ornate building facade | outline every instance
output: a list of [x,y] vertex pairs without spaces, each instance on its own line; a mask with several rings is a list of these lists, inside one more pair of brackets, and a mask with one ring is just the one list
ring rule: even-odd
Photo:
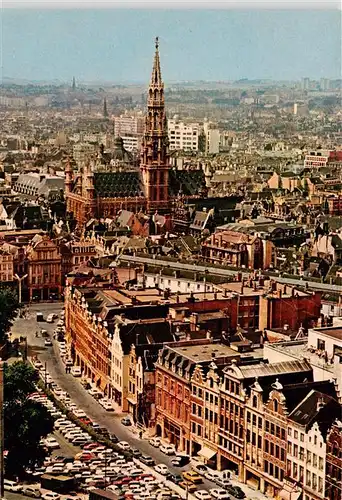
[[113,167],[104,171],[95,159],[85,162],[78,172],[74,172],[71,164],[68,160],[65,170],[65,190],[67,202],[67,212],[72,213],[81,227],[92,218],[113,217],[121,210],[129,210],[135,213],[141,211],[151,214],[157,212],[166,215],[169,220],[175,208],[177,200],[181,197],[183,201],[199,198],[205,187],[205,176],[202,170],[179,171],[170,167],[169,161],[167,123],[164,96],[164,85],[161,75],[159,52],[159,42],[157,37],[156,41],[153,68],[148,92],[147,111],[139,169],[135,164],[125,165],[125,169]]

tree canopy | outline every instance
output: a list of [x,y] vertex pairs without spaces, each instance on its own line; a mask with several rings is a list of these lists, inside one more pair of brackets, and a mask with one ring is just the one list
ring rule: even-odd
[[53,429],[53,419],[45,407],[39,403],[27,398],[30,393],[35,392],[35,383],[38,377],[36,370],[30,366],[20,361],[10,365],[5,365],[4,372],[4,415],[5,437],[5,449],[8,453],[6,459],[6,474],[10,476],[22,476],[26,468],[41,463],[45,455],[44,451],[40,445],[40,441],[42,437],[46,437]]
[[12,289],[8,288],[0,289],[0,345],[4,343],[7,339],[7,334],[17,313],[19,306],[17,295]]

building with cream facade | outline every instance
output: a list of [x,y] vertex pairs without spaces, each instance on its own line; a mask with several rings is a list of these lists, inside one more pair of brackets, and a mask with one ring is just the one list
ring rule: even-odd
[[199,124],[195,123],[186,124],[176,119],[168,119],[168,131],[169,147],[170,151],[175,150],[194,151],[198,151],[198,142],[200,131]]

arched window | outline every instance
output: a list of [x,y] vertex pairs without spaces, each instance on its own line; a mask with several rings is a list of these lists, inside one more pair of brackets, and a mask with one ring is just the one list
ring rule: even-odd
[[258,404],[258,400],[256,395],[254,395],[252,401],[252,406],[255,408],[257,408]]

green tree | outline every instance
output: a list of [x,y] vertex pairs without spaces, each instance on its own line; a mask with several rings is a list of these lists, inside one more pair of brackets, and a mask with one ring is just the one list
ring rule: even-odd
[[7,339],[7,334],[17,313],[19,306],[17,295],[14,291],[9,288],[0,289],[0,345],[4,344]]
[[37,372],[30,366],[20,361],[10,365],[5,365],[4,374],[4,407],[5,447],[8,453],[6,459],[6,474],[12,477],[17,476],[21,477],[24,473],[25,468],[33,466],[37,464],[41,464],[44,458],[45,454],[43,449],[40,445],[41,438],[46,436],[53,431],[53,419],[45,407],[39,403],[27,398],[30,393],[35,391],[35,383],[38,378]]

